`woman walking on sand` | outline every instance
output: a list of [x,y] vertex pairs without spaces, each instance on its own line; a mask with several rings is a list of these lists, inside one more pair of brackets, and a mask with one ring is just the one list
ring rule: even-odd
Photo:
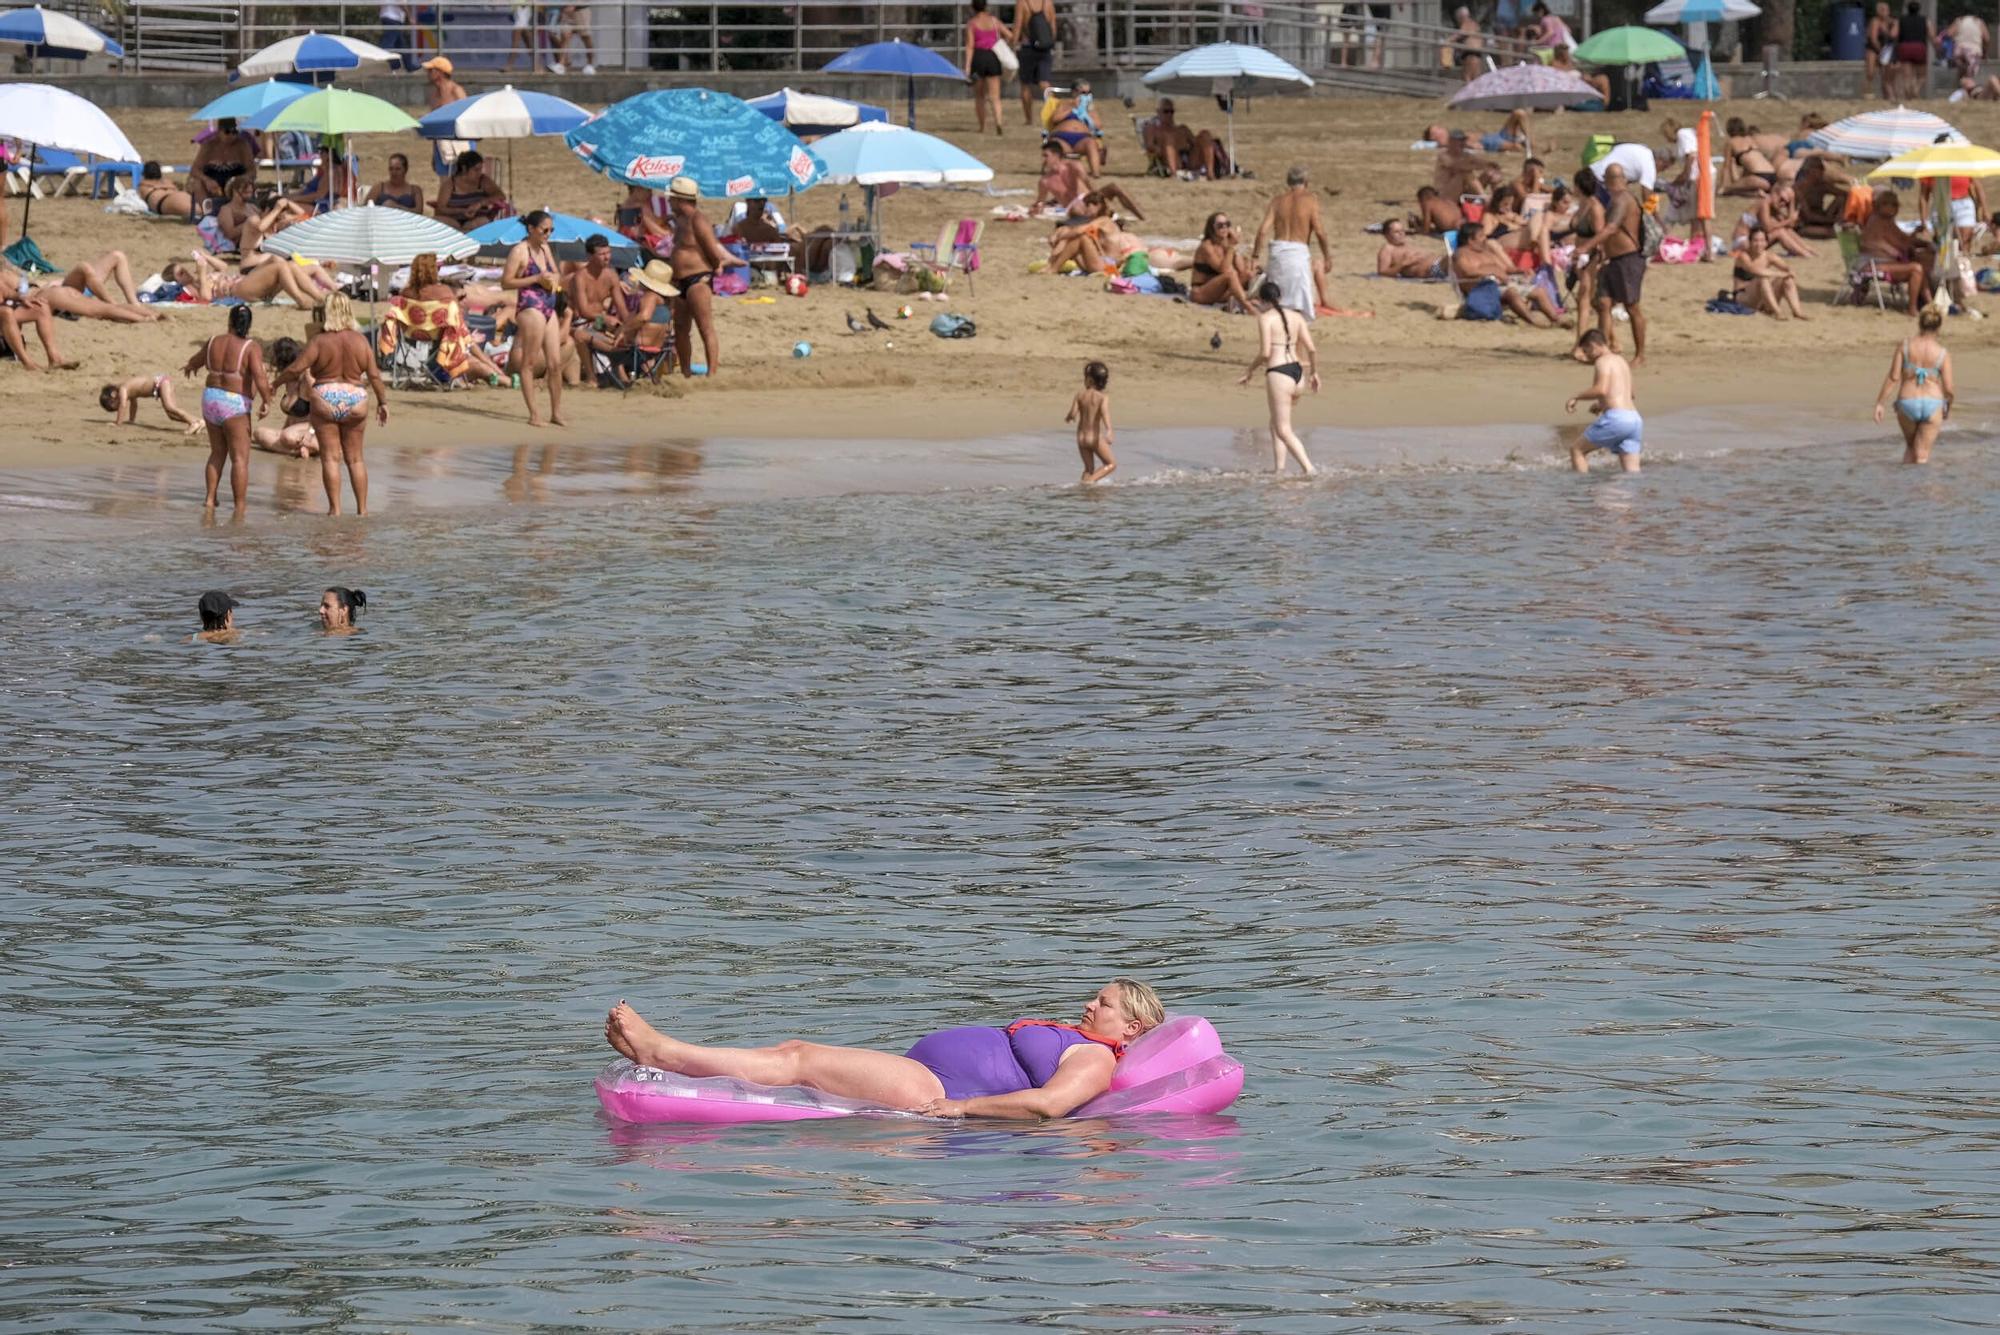
[[1935,305],[1928,305],[1920,312],[1917,337],[1905,339],[1896,349],[1874,406],[1874,421],[1881,423],[1890,394],[1895,392],[1894,408],[1905,442],[1904,464],[1926,464],[1956,395],[1950,356],[1938,336],[1943,317]]
[[990,109],[994,134],[1003,134],[1000,93],[1004,67],[996,51],[997,44],[1004,38],[1005,29],[988,11],[988,0],[971,0],[972,15],[966,26],[966,46],[962,67],[967,77],[973,82],[978,133],[986,133]]
[[1258,315],[1261,342],[1259,356],[1248,367],[1238,383],[1247,386],[1259,366],[1264,367],[1275,471],[1283,473],[1288,455],[1296,460],[1305,475],[1312,476],[1316,471],[1292,425],[1293,407],[1308,385],[1315,394],[1322,386],[1316,366],[1316,351],[1305,318],[1281,306],[1278,285],[1268,279],[1260,285],[1257,296],[1265,307]]

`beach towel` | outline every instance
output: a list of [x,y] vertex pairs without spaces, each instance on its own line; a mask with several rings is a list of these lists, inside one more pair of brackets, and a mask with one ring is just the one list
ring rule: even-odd
[[1280,240],[1270,242],[1267,275],[1279,288],[1281,305],[1301,314],[1308,322],[1315,318],[1317,304],[1309,249],[1305,243]]

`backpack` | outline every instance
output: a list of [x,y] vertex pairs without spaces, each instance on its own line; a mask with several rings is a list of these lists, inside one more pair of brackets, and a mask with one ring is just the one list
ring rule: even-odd
[[1025,32],[1028,48],[1038,51],[1049,51],[1053,49],[1055,42],[1054,32],[1045,7],[1031,12]]
[[1666,231],[1655,210],[1646,210],[1643,206],[1644,201],[1635,194],[1635,198],[1641,207],[1639,248],[1641,252],[1649,258],[1658,254],[1661,243],[1666,238]]
[[931,332],[940,338],[957,339],[976,337],[976,325],[970,318],[954,313],[942,313],[933,318],[930,327]]

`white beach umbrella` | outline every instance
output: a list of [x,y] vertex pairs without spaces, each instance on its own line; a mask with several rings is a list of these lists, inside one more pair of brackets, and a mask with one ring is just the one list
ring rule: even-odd
[[1932,114],[1899,106],[1895,108],[1862,113],[1849,117],[1808,135],[1809,147],[1853,159],[1879,160],[1892,158],[1935,143],[1941,134],[1947,136],[1946,142],[1963,143],[1966,138],[1947,122]]
[[[92,156],[109,161],[138,162],[139,152],[116,124],[96,104],[63,89],[40,83],[0,84],[0,136],[31,145],[30,171],[34,162],[34,150],[45,148]],[[26,238],[32,194],[23,207],[22,236]]]
[[[1194,94],[1249,94],[1279,91],[1302,91],[1313,86],[1312,78],[1264,48],[1225,41],[1182,52],[1145,74],[1141,82],[1158,91]],[[1236,161],[1234,138],[1234,95],[1227,103],[1229,157],[1233,171]]]

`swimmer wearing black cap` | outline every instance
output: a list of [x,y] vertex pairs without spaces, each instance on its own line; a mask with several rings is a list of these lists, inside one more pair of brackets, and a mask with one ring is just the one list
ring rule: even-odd
[[198,611],[203,628],[191,638],[195,641],[213,643],[232,643],[240,636],[233,622],[233,611],[239,603],[224,591],[212,590],[203,594],[198,601]]
[[330,586],[324,592],[317,612],[324,632],[333,635],[351,635],[360,629],[354,624],[356,617],[367,602],[366,594],[361,589]]

